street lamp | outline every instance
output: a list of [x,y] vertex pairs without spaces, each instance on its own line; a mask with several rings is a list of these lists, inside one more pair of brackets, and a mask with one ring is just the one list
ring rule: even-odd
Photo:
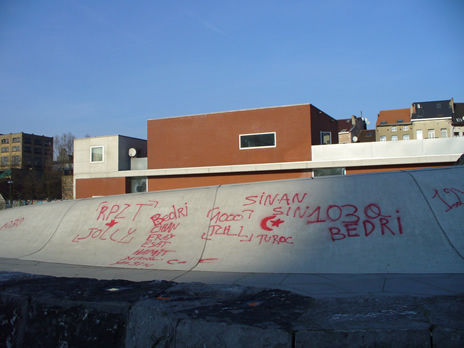
[[13,180],[9,179],[7,182],[9,185],[9,192],[10,200],[9,204],[10,202],[10,207],[12,207],[12,188]]

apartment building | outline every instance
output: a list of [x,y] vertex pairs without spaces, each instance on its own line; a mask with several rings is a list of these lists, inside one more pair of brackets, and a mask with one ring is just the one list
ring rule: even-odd
[[452,120],[454,112],[454,106],[453,99],[447,100],[424,102],[420,102],[412,103],[410,111],[415,137],[416,140],[423,139],[446,138],[451,136],[452,124]]
[[47,165],[51,165],[53,160],[53,137],[42,136],[24,133],[6,134],[0,135],[0,171],[4,171],[10,169],[33,169],[43,170]]
[[413,136],[412,124],[410,116],[410,109],[395,109],[393,110],[383,110],[379,112],[376,125],[376,133],[377,141],[390,141],[407,140],[414,139]]
[[464,136],[464,110],[463,103],[455,103],[452,98],[449,100],[445,100],[421,102],[416,102],[412,103],[409,109],[383,110],[378,115],[376,126],[377,136],[377,141],[419,140],[424,139],[447,138],[447,137]]

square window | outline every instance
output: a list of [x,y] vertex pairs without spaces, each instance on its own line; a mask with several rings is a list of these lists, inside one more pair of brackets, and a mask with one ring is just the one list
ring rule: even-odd
[[410,140],[410,138],[409,134],[404,134],[402,139],[405,140]]
[[398,137],[395,135],[391,137],[391,141],[398,141]]
[[104,158],[103,146],[95,146],[90,148],[90,162],[94,163],[97,162],[103,162]]
[[331,144],[331,132],[321,132],[321,144],[325,145],[326,144]]
[[391,131],[393,132],[397,132],[397,127],[396,126],[392,126]]
[[409,126],[403,126],[403,131],[409,131]]
[[386,136],[380,136],[379,141],[386,141]]
[[259,148],[263,148],[263,147],[267,148],[276,146],[276,132],[268,133],[249,134],[241,135],[239,136],[240,144],[240,149]]
[[2,153],[8,153],[9,151],[9,147],[2,147],[1,150]]

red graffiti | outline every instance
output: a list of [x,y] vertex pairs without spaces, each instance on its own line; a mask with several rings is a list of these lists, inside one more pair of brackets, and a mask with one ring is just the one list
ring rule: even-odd
[[219,260],[219,258],[207,258],[205,259],[201,259],[197,262],[200,263],[212,263]]
[[175,205],[172,205],[172,211],[167,214],[164,215],[158,214],[151,216],[151,219],[155,227],[160,225],[165,222],[167,222],[173,220],[177,220],[181,218],[189,216],[188,215],[188,209],[187,204],[186,202],[184,207],[176,208]]
[[7,229],[15,227],[20,226],[24,220],[24,218],[25,217],[13,220],[12,220],[4,224],[0,229],[0,230]]
[[254,195],[245,197],[246,203],[243,204],[243,206],[247,206],[256,204],[266,206],[271,206],[275,204],[281,205],[285,205],[289,206],[296,203],[296,202],[301,203],[303,202],[307,195],[307,193],[299,194],[301,193],[290,194],[285,193],[283,194],[267,194],[264,192],[260,195]]
[[269,222],[270,222],[272,227],[279,227],[284,221],[280,219],[276,219],[276,217],[277,216],[273,215],[262,219],[260,225],[263,230],[269,231],[273,231],[273,228],[269,227]]
[[214,235],[216,235],[231,236],[240,238],[240,241],[250,241],[251,239],[248,235],[244,235],[243,232],[243,226],[239,226],[238,230],[237,232],[237,227],[232,228],[232,225],[228,225],[224,226],[220,225],[211,225],[208,232],[203,234],[201,238],[204,239],[211,240]]
[[138,203],[133,206],[133,205],[126,203],[122,206],[118,204],[109,205],[107,201],[102,201],[95,210],[99,212],[96,220],[108,221],[109,220],[115,222],[109,222],[115,224],[117,219],[124,219],[128,217],[132,217],[132,221],[136,221],[135,220],[143,208],[147,207],[156,208],[158,204],[158,201],[148,201],[151,203]]
[[269,235],[264,234],[260,235],[256,235],[259,240],[259,245],[261,245],[264,241],[265,243],[278,244],[276,245],[283,244],[293,244],[293,242],[289,241],[293,238],[291,236],[287,237],[278,235]]
[[463,201],[460,199],[464,199],[464,192],[455,188],[446,188],[441,191],[445,194],[442,196],[437,189],[434,189],[434,194],[431,198],[437,198],[443,203],[444,203],[447,208],[444,212],[448,212],[453,209],[464,205]]
[[114,242],[123,243],[127,244],[131,242],[134,237],[133,237],[128,240],[126,239],[137,231],[136,229],[129,228],[126,234],[121,237],[121,234],[119,233],[120,229],[116,229],[113,233],[107,235],[107,232],[110,230],[111,226],[105,230],[97,228],[89,228],[89,234],[85,236],[81,236],[78,234],[71,242],[78,242],[89,238],[93,239],[106,240],[110,240]]

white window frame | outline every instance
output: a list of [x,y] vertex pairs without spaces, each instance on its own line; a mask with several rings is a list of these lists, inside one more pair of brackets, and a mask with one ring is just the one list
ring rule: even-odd
[[397,126],[392,126],[391,131],[393,132],[397,132]]
[[440,132],[440,136],[443,138],[447,138],[448,137],[448,133],[446,128],[441,128]]
[[[276,146],[276,132],[262,132],[264,133],[260,133],[240,134],[239,137],[239,149],[241,150],[256,149],[271,148],[275,148]],[[254,146],[246,147],[242,147],[242,137],[260,135],[265,135],[268,134],[273,134],[274,140],[274,145],[260,146]]]
[[416,129],[416,140],[420,140],[423,139],[423,131],[422,129],[418,129],[417,131]]
[[387,140],[385,135],[383,135],[379,137],[379,141],[383,141],[382,142]]
[[[102,145],[98,146],[91,146],[90,149],[90,163],[103,163],[105,158],[104,153],[104,146]],[[93,149],[97,149],[95,148],[101,148],[102,150],[102,160],[100,161],[93,161],[92,159],[92,155]]]
[[402,136],[402,140],[410,140],[410,135],[409,134],[405,134]]
[[405,126],[403,126],[403,131],[409,131],[409,126],[407,125]]
[[392,135],[391,137],[391,141],[398,141],[398,136],[396,135]]
[[436,137],[435,130],[436,129],[428,129],[428,139],[434,139]]

